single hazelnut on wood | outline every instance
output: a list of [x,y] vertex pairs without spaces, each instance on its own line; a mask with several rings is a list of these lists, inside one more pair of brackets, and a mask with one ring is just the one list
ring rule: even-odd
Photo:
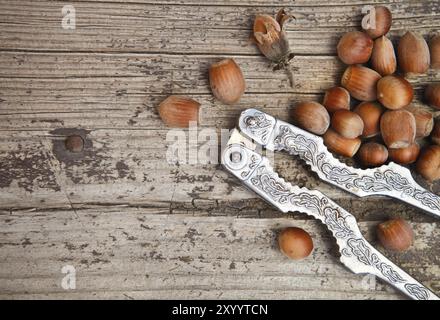
[[361,117],[358,114],[348,110],[338,110],[333,113],[331,120],[331,125],[334,130],[345,138],[352,139],[359,137],[362,133],[364,128],[364,124]]
[[417,161],[416,166],[416,171],[421,175],[427,180],[432,182],[433,181],[440,179],[440,146],[436,145],[431,145],[424,149],[421,153]]
[[159,106],[159,114],[161,118],[167,126],[174,127],[184,128],[189,126],[189,122],[198,122],[200,104],[196,101],[188,97],[184,96],[172,95],[165,99]]
[[233,104],[239,101],[245,90],[245,80],[242,72],[240,68],[233,59],[225,59],[211,65],[209,71],[209,79],[212,92],[217,99],[226,104]]
[[313,241],[311,237],[307,232],[302,229],[295,227],[288,227],[281,231],[278,237],[278,241],[281,252],[288,257],[295,260],[300,260],[305,258],[310,255],[313,249]]
[[440,34],[435,36],[429,41],[431,60],[431,67],[434,69],[440,69]]
[[376,167],[380,166],[386,162],[388,158],[388,152],[387,148],[383,145],[378,143],[373,142],[369,142],[362,145],[358,151],[357,156],[360,160],[361,164],[367,167]]
[[383,36],[375,40],[372,54],[371,59],[371,64],[373,69],[383,76],[390,75],[395,73],[397,66],[397,62],[393,44],[387,37]]
[[292,120],[294,124],[306,130],[315,134],[320,135],[324,134],[327,130],[330,124],[330,117],[325,107],[320,104],[316,102],[300,102],[291,109],[290,114]]
[[357,31],[353,31],[347,33],[343,35],[339,42],[337,46],[337,52],[340,59],[347,65],[367,63],[370,58],[372,52],[373,46],[373,41],[370,36],[363,32]]
[[416,130],[416,123],[413,114],[406,110],[397,110],[393,111],[387,111],[382,115],[380,123],[382,137],[386,145],[390,148],[404,148],[409,146],[414,143]]
[[327,90],[324,97],[323,104],[328,111],[329,113],[333,113],[334,111],[342,109],[349,110],[350,108],[350,95],[348,91],[344,88],[340,87],[334,87]]
[[405,73],[413,73],[420,74],[425,73],[428,71],[430,64],[430,53],[428,45],[423,37],[420,35],[410,31],[409,31],[400,39],[397,52],[398,54],[398,60],[400,69]]
[[374,102],[363,102],[357,106],[353,111],[358,114],[362,119],[364,124],[364,128],[362,134],[362,138],[369,138],[378,135],[380,132],[380,119],[385,109],[378,103]]
[[433,143],[437,144],[435,145],[440,145],[440,119],[437,119],[434,123],[434,127],[431,133],[431,136],[430,136]]
[[374,8],[375,12],[375,19],[374,23],[370,23],[369,28],[363,30],[372,38],[375,39],[388,33],[391,27],[392,21],[392,16],[391,12],[387,7],[381,6],[377,6]]
[[414,234],[411,225],[403,219],[393,219],[382,223],[378,225],[377,232],[377,236],[383,247],[389,250],[400,252],[407,250],[413,243],[414,238]]
[[392,148],[388,149],[389,157],[391,160],[399,164],[409,164],[414,163],[417,159],[420,153],[420,147],[417,142],[415,142],[409,146],[405,148]]
[[414,115],[416,123],[416,138],[423,138],[429,136],[432,130],[433,130],[434,122],[433,115],[427,108],[412,106],[405,108],[409,111]]
[[414,95],[414,91],[412,86],[407,80],[402,77],[398,76],[391,75],[384,77],[377,82],[377,97],[381,104],[387,108],[392,110],[399,109],[403,108],[407,106],[412,102]]
[[380,74],[373,70],[359,65],[354,65],[348,67],[345,71],[342,77],[341,83],[343,87],[347,89],[353,97],[361,101],[373,101],[377,99],[377,83],[381,78]]
[[438,109],[440,109],[440,83],[435,83],[437,84],[432,84],[428,85],[425,91],[425,97],[427,102],[432,106]]
[[333,130],[329,128],[323,137],[324,143],[330,151],[343,156],[350,157],[350,158],[354,156],[358,150],[361,144],[361,140],[358,138],[352,139],[348,139],[343,137]]

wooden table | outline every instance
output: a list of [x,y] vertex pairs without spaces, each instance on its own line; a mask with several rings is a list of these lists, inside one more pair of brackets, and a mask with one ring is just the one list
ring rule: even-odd
[[[375,1],[241,0],[119,1],[115,0],[71,1],[0,0],[0,270],[0,298],[95,298],[148,299],[171,298],[381,299],[400,299],[404,297],[379,281],[350,273],[339,263],[336,243],[324,226],[300,214],[282,215],[247,191],[218,165],[171,165],[166,162],[167,128],[158,116],[157,105],[170,94],[188,94],[201,103],[201,128],[232,128],[240,111],[253,105],[286,120],[291,103],[301,100],[321,100],[325,89],[337,84],[344,68],[335,55],[336,43],[343,32],[359,28],[362,7]],[[321,182],[299,161],[283,155],[276,155],[277,169],[286,179],[298,185],[321,190],[356,215],[366,237],[375,244],[374,226],[388,217],[403,217],[410,220],[416,233],[415,245],[406,254],[385,254],[440,295],[440,232],[436,220],[407,205],[385,198],[358,199]],[[297,17],[287,28],[295,57],[290,67],[294,74],[293,89],[283,71],[275,71],[248,40],[253,19],[257,13],[274,14],[283,5]],[[390,3],[394,18],[391,37],[394,41],[408,29],[431,35],[440,28],[440,2],[407,0]],[[247,82],[246,94],[238,104],[229,107],[215,100],[210,92],[207,79],[207,66],[223,57],[233,57],[242,68]],[[291,262],[279,252],[276,242],[276,231],[287,226],[299,226],[312,234],[315,246],[312,256],[300,262]],[[77,133],[86,139],[85,151],[72,155],[64,149],[64,138]],[[76,9],[76,30],[62,29],[62,6],[71,4]],[[419,98],[425,84],[440,79],[440,73],[431,71],[428,75],[411,77]],[[72,266],[76,272],[76,289],[63,288],[64,266]]]

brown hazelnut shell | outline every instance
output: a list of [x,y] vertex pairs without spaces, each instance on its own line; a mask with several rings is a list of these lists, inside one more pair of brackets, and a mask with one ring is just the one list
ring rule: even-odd
[[364,124],[364,127],[362,135],[363,138],[369,138],[378,135],[380,132],[380,119],[382,115],[385,110],[379,103],[373,102],[363,102],[357,106],[353,111],[358,114],[362,119]]
[[381,78],[380,74],[373,70],[369,68],[358,65],[352,65],[347,68],[344,73],[342,77],[341,83],[343,87],[347,89],[353,97],[361,101],[372,101],[376,100],[377,96],[377,83]]
[[406,110],[396,110],[392,111],[387,111],[382,115],[380,123],[382,137],[386,145],[390,148],[404,148],[409,146],[414,143],[416,130],[416,123],[413,114]]
[[295,105],[290,111],[290,115],[293,123],[301,128],[318,135],[324,134],[327,130],[330,124],[330,117],[328,112],[325,107],[320,104],[316,102],[300,102]]
[[412,102],[414,95],[414,91],[412,86],[407,80],[402,77],[393,75],[389,75],[384,77],[377,82],[377,97],[381,104],[387,108],[393,110],[399,109],[403,108],[407,106]]
[[326,133],[325,133],[323,137],[324,143],[330,151],[343,156],[349,157],[353,157],[356,153],[361,145],[361,141],[359,138],[351,139],[347,139],[340,135],[332,129],[328,129]]

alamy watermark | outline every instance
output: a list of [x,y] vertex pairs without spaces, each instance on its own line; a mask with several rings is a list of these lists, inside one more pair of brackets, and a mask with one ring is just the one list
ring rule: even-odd
[[[172,129],[167,132],[166,139],[167,144],[166,159],[169,164],[176,165],[196,165],[217,164],[221,163],[221,156],[226,147],[231,135],[232,131],[228,129],[206,128],[199,128],[196,122],[190,122],[187,130],[179,129]],[[263,149],[261,145],[255,144],[254,151],[267,157],[269,161],[273,161],[274,153]]]
[[62,18],[61,25],[63,29],[68,30],[75,30],[76,28],[76,10],[74,6],[72,5],[66,5],[62,7]]
[[367,5],[362,8],[362,13],[366,15],[362,18],[362,28],[365,30],[375,30],[376,28],[376,11],[374,6],[371,5]]
[[61,279],[61,287],[65,290],[72,290],[76,289],[76,270],[74,266],[70,265],[66,265],[62,267],[61,272],[61,273],[66,275]]

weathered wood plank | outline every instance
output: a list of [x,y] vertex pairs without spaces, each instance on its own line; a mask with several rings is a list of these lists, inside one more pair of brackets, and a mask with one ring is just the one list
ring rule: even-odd
[[[349,28],[359,28],[363,6],[373,2],[367,1],[337,3],[333,2],[323,4],[322,1],[262,3],[268,8],[259,8],[260,3],[238,1],[230,3],[216,2],[212,3],[182,2],[180,6],[172,3],[135,1],[131,3],[85,1],[50,2],[46,1],[4,1],[0,2],[0,15],[3,23],[0,32],[0,45],[1,49],[22,50],[40,50],[103,52],[149,52],[239,54],[258,54],[257,48],[249,43],[249,35],[254,16],[259,13],[273,14],[277,11],[274,7],[280,5],[285,6],[296,15],[297,20],[290,25],[288,34],[295,54],[334,54],[337,41],[341,34]],[[440,26],[438,16],[440,11],[438,1],[402,1],[388,4],[393,11],[394,19],[392,34],[393,38],[403,33],[407,29],[417,29],[426,35],[437,31]],[[75,5],[77,15],[75,31],[61,29],[61,8],[66,3]]]
[[[3,131],[0,141],[0,208],[49,208],[79,206],[122,204],[135,206],[154,205],[170,208],[180,202],[190,204],[188,210],[211,209],[213,213],[225,211],[235,216],[240,213],[240,208],[249,206],[251,214],[258,214],[258,210],[249,203],[243,201],[255,199],[256,195],[248,191],[234,178],[215,164],[202,165],[176,164],[167,162],[167,147],[170,143],[166,143],[167,130],[96,130],[86,133],[77,129],[60,129],[48,131]],[[302,161],[288,155],[277,153],[274,162],[281,175],[294,184],[320,190],[335,199],[342,200],[352,208],[354,197],[318,180]],[[86,141],[86,150],[81,154],[76,156],[68,153],[63,146],[65,137],[71,133],[84,134]],[[394,213],[414,215],[429,219],[426,215],[411,207],[390,199],[385,202],[384,213]],[[360,207],[356,214],[364,214],[365,208]],[[229,203],[233,208],[227,209]]]
[[[362,281],[362,276],[352,274],[343,268],[337,261],[335,244],[317,221],[294,221],[288,218],[268,219],[253,219],[226,217],[211,217],[202,219],[186,215],[160,215],[152,209],[131,209],[102,211],[94,210],[44,211],[37,213],[15,211],[1,216],[0,242],[3,259],[0,263],[0,291],[9,297],[20,297],[26,292],[31,297],[41,297],[46,294],[68,298],[70,293],[60,287],[62,266],[67,264],[75,266],[77,271],[77,289],[72,292],[72,297],[86,297],[95,294],[122,298],[125,292],[135,291],[136,298],[169,297],[175,289],[176,297],[181,297],[180,292],[191,291],[190,297],[206,298],[211,297],[234,298],[241,291],[241,298],[260,298],[281,290],[280,298],[346,298],[346,291],[353,292],[352,298],[403,298],[392,289],[380,283]],[[393,260],[400,263],[422,281],[436,290],[440,285],[437,268],[438,262],[430,256],[433,249],[438,245],[438,229],[435,224],[414,223],[417,240],[413,248],[404,255],[393,255]],[[283,257],[277,248],[275,240],[277,230],[289,225],[296,225],[309,231],[314,238],[315,249],[311,257],[303,261],[293,262]],[[368,239],[375,222],[360,224]]]
[[[200,56],[196,55],[184,56],[129,54],[119,55],[93,54],[77,54],[9,53],[3,52],[0,56],[0,113],[2,117],[0,129],[13,130],[17,128],[26,129],[46,129],[64,127],[80,127],[90,129],[113,128],[117,129],[128,128],[165,128],[158,116],[157,105],[169,94],[181,94],[190,95],[202,103],[200,125],[219,128],[231,128],[240,111],[250,106],[256,106],[287,120],[287,111],[293,103],[302,100],[321,100],[324,90],[339,83],[344,67],[335,57],[296,57],[291,66],[294,76],[294,88],[290,86],[287,75],[283,71],[273,72],[269,64],[261,57],[237,57],[237,61],[241,66],[246,77],[247,89],[243,98],[237,105],[227,106],[214,99],[210,93],[207,75],[208,66],[222,57]],[[428,75],[414,77],[410,79],[418,93],[419,99],[426,84],[438,80],[440,72],[432,70]]]

